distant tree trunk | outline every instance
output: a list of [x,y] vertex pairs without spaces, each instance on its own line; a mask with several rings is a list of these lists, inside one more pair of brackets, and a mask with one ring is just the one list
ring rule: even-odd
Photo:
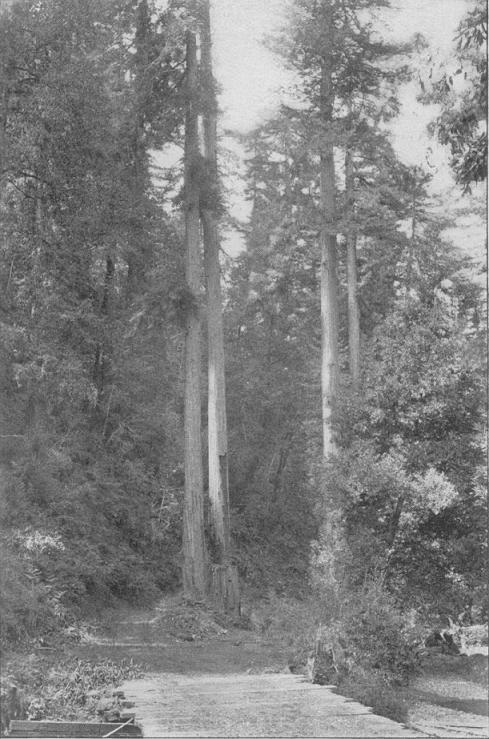
[[381,569],[382,580],[386,579],[391,564],[393,551],[399,528],[400,521],[405,501],[405,495],[401,494],[397,500],[395,507],[388,525],[388,529],[386,533],[386,553],[385,560]]
[[[145,127],[147,103],[149,95],[148,88],[148,76],[151,17],[147,0],[140,0],[136,13],[135,53],[134,58],[134,87],[136,95],[133,117],[133,130],[131,139],[132,161],[130,186],[132,190],[131,196],[134,207],[143,200],[147,185],[146,178],[147,171],[145,137]],[[137,215],[132,221],[132,237],[130,247],[127,252],[127,274],[126,297],[127,302],[131,301],[141,288],[144,279],[148,261],[147,257],[148,247],[143,218],[140,208],[135,208]]]
[[422,181],[421,181],[418,168],[414,166],[413,173],[411,203],[411,232],[407,247],[406,275],[405,276],[406,283],[405,288],[405,300],[406,302],[409,298],[415,272],[416,262],[417,231],[418,223],[418,196],[419,192],[418,188],[422,189]]
[[347,269],[349,344],[350,372],[353,386],[355,390],[359,390],[360,376],[360,316],[358,300],[358,282],[356,249],[357,237],[356,229],[351,221],[354,215],[354,178],[353,163],[351,151],[347,149],[345,157],[345,189],[347,208],[347,218],[351,220],[348,226],[346,239],[347,251]]
[[201,398],[200,383],[201,361],[201,332],[199,302],[199,291],[201,279],[199,202],[200,192],[198,173],[199,160],[197,92],[197,48],[195,34],[187,32],[187,89],[185,135],[185,230],[186,262],[185,267],[187,287],[195,302],[188,310],[185,341],[185,395],[184,428],[185,488],[183,526],[183,583],[185,597],[192,599],[204,599],[206,591],[206,556],[204,534],[203,482],[201,433]]
[[2,183],[7,170],[7,154],[6,150],[7,140],[6,132],[8,112],[8,96],[5,84],[4,89],[0,89],[0,184]]
[[272,492],[270,498],[270,502],[271,506],[276,505],[278,501],[281,490],[283,486],[283,480],[284,474],[292,447],[294,442],[294,435],[293,431],[288,431],[284,436],[278,457],[278,462],[276,470],[274,474],[270,476],[269,480],[272,485]]
[[210,519],[213,542],[212,585],[212,597],[223,611],[239,612],[239,590],[237,572],[230,560],[231,547],[226,406],[224,345],[219,255],[220,247],[218,225],[219,194],[217,162],[217,104],[212,65],[212,47],[209,0],[204,0],[201,7],[202,12],[201,61],[205,98],[203,114],[204,151],[207,176],[206,191],[201,196],[201,212],[203,227],[207,299],[208,341],[208,448]]
[[[96,346],[93,375],[94,384],[97,391],[96,406],[99,410],[104,392],[110,350],[106,345],[103,338]],[[107,318],[110,314],[111,308],[111,294],[115,271],[115,262],[109,254],[106,259],[103,289],[100,304],[100,313],[103,318]]]
[[331,52],[332,45],[333,23],[330,0],[326,0],[325,35],[325,51],[322,58],[320,112],[323,129],[323,139],[321,149],[320,189],[323,221],[321,232],[321,317],[322,359],[321,376],[323,443],[323,456],[328,457],[335,449],[332,427],[332,413],[338,389],[339,374],[338,361],[338,298],[337,275],[337,245],[335,225],[335,172],[332,133],[333,102],[334,94],[332,83],[332,72],[333,62]]

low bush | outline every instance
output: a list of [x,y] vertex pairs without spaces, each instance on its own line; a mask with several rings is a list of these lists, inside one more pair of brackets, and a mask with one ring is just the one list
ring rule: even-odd
[[363,671],[359,669],[354,676],[343,678],[338,689],[341,694],[372,708],[375,713],[401,723],[407,721],[409,704],[402,689],[392,687],[377,678],[369,671]]
[[289,647],[289,667],[293,672],[305,672],[312,681],[321,684],[335,684],[340,692],[373,708],[375,712],[401,722],[406,718],[406,702],[403,696],[403,688],[419,668],[418,648],[421,632],[413,614],[402,613],[391,595],[385,592],[379,583],[371,582],[358,591],[338,590],[334,596],[330,590],[326,596],[318,592],[301,600],[278,596],[273,591],[249,608],[249,618],[254,629]]
[[340,594],[340,603],[336,616],[319,628],[316,636],[314,678],[315,682],[339,682],[357,675],[362,681],[366,672],[384,685],[398,686],[407,684],[410,676],[416,672],[419,664],[418,650],[419,634],[414,615],[401,612],[392,597],[382,589],[380,584],[372,582],[357,592]]
[[[4,664],[3,674],[0,682],[2,719],[3,732],[12,718],[26,718],[34,720],[76,720],[96,718],[98,701],[105,692],[118,686],[125,680],[142,676],[143,668],[129,660],[122,660],[119,664],[106,659],[96,663],[75,658],[58,659],[32,655],[17,657]],[[18,695],[17,710],[22,715],[13,716],[9,714],[9,696],[14,686]]]
[[62,593],[51,580],[44,579],[36,565],[34,559],[28,551],[21,552],[4,540],[0,540],[0,555],[2,563],[0,604],[2,616],[0,642],[2,648],[16,646],[34,637],[51,632],[67,624],[67,613],[61,601]]
[[254,601],[252,605],[245,609],[245,613],[248,617],[251,627],[272,639],[286,645],[289,650],[290,664],[298,668],[305,667],[311,654],[315,636],[322,614],[324,615],[324,604],[312,597],[302,599],[280,596],[270,590],[266,596]]

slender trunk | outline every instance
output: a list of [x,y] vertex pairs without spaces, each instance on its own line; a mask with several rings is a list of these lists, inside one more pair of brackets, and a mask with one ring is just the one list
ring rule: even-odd
[[201,212],[203,228],[207,297],[208,336],[208,450],[210,517],[214,546],[214,564],[225,569],[218,576],[213,568],[213,583],[214,595],[224,610],[239,610],[239,594],[237,574],[230,562],[231,546],[227,434],[224,343],[219,255],[220,249],[218,222],[219,195],[217,161],[217,105],[212,66],[212,47],[209,0],[204,0],[202,7],[201,63],[206,101],[203,114],[204,150],[207,173],[207,189],[201,200]]
[[331,50],[332,46],[333,24],[330,1],[327,0],[325,27],[326,34],[325,45],[326,50],[322,59],[320,112],[322,124],[324,129],[321,156],[320,186],[323,223],[321,231],[321,307],[322,365],[321,369],[323,448],[323,457],[328,457],[335,449],[332,427],[332,413],[338,389],[339,376],[338,359],[338,299],[337,276],[337,245],[335,225],[335,174],[332,132],[333,103],[334,93],[332,83],[332,59]]
[[[93,375],[94,384],[97,392],[96,405],[97,410],[99,409],[104,393],[106,376],[109,359],[109,350],[102,339],[97,345],[95,355]],[[111,306],[111,294],[115,271],[115,265],[112,258],[109,254],[106,258],[106,265],[103,290],[100,305],[100,312],[102,317],[106,318],[110,316]]]
[[387,576],[391,562],[392,556],[394,549],[394,544],[398,533],[400,521],[405,501],[405,495],[401,494],[397,500],[389,525],[386,538],[386,555],[385,560],[381,568],[381,573],[382,583],[384,582]]
[[204,599],[206,588],[206,557],[204,536],[203,481],[201,435],[201,400],[200,381],[201,359],[201,336],[200,313],[198,303],[201,277],[199,204],[200,196],[197,170],[199,158],[197,96],[197,55],[195,34],[187,32],[187,87],[185,145],[185,231],[186,259],[185,268],[187,287],[196,304],[188,310],[186,325],[185,350],[185,395],[184,428],[185,487],[183,525],[183,552],[184,556],[183,575],[184,594],[188,599]]
[[418,208],[417,195],[417,184],[416,173],[417,169],[415,167],[414,174],[413,188],[411,202],[411,233],[407,248],[406,278],[405,293],[405,300],[409,300],[410,290],[412,285],[415,262],[416,237]]
[[[357,235],[355,226],[351,222],[348,227],[346,240],[347,250],[347,274],[348,296],[349,349],[350,365],[350,373],[354,390],[359,390],[360,376],[360,317],[358,299],[358,283],[356,249]],[[347,208],[347,217],[352,219],[354,212],[354,181],[353,162],[351,152],[347,149],[345,157],[345,185]]]
[[0,184],[7,170],[7,137],[6,132],[7,122],[8,100],[7,89],[6,91],[6,84],[4,88],[0,93]]
[[397,534],[399,527],[400,520],[405,500],[405,495],[401,494],[398,499],[390,522],[389,527],[387,538],[387,546],[389,550],[393,547]]
[[131,238],[131,244],[126,257],[128,265],[126,291],[126,302],[129,303],[141,290],[145,275],[145,269],[148,263],[148,247],[141,207],[137,208],[144,196],[147,184],[146,179],[147,170],[146,166],[145,125],[148,94],[147,70],[149,63],[149,10],[147,0],[140,0],[137,10],[136,21],[134,88],[136,92],[136,97],[133,114],[133,129],[131,139],[132,161],[130,186],[132,191],[131,198],[138,212],[133,220]]
[[294,439],[293,432],[289,432],[284,436],[283,445],[280,450],[277,467],[275,473],[270,477],[270,481],[272,484],[272,492],[270,500],[272,506],[276,504],[279,498],[280,493],[282,489],[284,472],[286,468],[289,456],[293,445]]

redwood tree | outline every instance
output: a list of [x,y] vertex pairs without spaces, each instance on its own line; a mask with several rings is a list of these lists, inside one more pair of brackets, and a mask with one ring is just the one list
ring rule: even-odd
[[212,540],[211,544],[212,566],[212,596],[224,611],[239,611],[239,597],[237,571],[230,561],[231,549],[227,428],[226,412],[225,367],[219,254],[220,250],[219,225],[219,188],[217,158],[217,101],[212,65],[212,46],[210,8],[209,0],[204,0],[201,6],[201,47],[202,85],[204,93],[203,112],[204,147],[206,182],[205,192],[201,193],[201,213],[203,229],[207,299],[208,369],[208,451],[210,518]]
[[333,110],[335,93],[333,87],[334,58],[333,53],[334,20],[331,0],[327,0],[324,5],[322,50],[320,56],[320,99],[319,103],[320,121],[322,125],[322,139],[320,143],[320,180],[322,215],[323,220],[320,233],[321,253],[321,332],[322,346],[321,379],[323,438],[323,454],[326,458],[335,450],[331,418],[338,387],[339,376],[338,357],[338,298],[336,218],[335,195],[335,173],[333,139]]
[[201,398],[200,385],[201,363],[201,325],[199,303],[201,276],[199,204],[200,198],[200,189],[198,172],[200,157],[198,137],[197,60],[197,42],[195,34],[187,31],[187,90],[185,132],[185,234],[186,256],[185,272],[190,305],[187,312],[185,342],[185,403],[184,426],[185,494],[183,528],[183,544],[184,558],[183,579],[185,596],[192,598],[203,598],[206,591],[206,558],[204,533],[203,480],[201,438]]

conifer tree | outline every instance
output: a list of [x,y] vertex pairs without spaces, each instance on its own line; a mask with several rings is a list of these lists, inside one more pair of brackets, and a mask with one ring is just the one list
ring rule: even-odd
[[210,7],[209,0],[203,0],[201,7],[201,74],[203,95],[204,160],[206,172],[205,190],[201,194],[200,203],[203,231],[207,300],[208,370],[208,435],[209,491],[213,562],[211,571],[213,595],[222,610],[239,613],[239,597],[237,571],[230,561],[231,553],[227,424],[226,409],[225,368],[220,266],[219,211],[220,204],[217,153],[217,99],[212,64],[212,45]]
[[[371,25],[365,15],[367,10],[388,5],[387,0],[368,2],[364,0],[350,0],[340,3],[330,0],[318,4],[309,0],[298,0],[292,7],[293,16],[288,37],[284,38],[285,57],[301,79],[298,92],[303,99],[304,107],[303,117],[309,127],[309,138],[314,144],[319,155],[322,220],[320,232],[321,256],[321,306],[322,352],[321,367],[323,434],[323,453],[326,458],[334,449],[332,416],[339,386],[339,366],[338,343],[339,330],[338,285],[338,252],[337,235],[340,231],[334,151],[349,146],[347,128],[352,123],[350,109],[356,105],[360,112],[358,118],[380,118],[371,112],[372,100],[380,93],[381,101],[376,104],[385,109],[396,104],[388,94],[386,102],[382,98],[396,74],[383,67],[381,62],[399,50],[372,38]],[[352,345],[356,346],[352,354],[353,373],[358,383],[358,308],[355,302],[356,287],[350,282],[351,325]],[[345,200],[353,208],[353,162],[351,151],[348,155],[348,194]],[[353,251],[354,241],[354,229],[348,228],[350,279],[355,280]]]
[[202,452],[201,437],[201,398],[200,389],[201,367],[201,345],[200,293],[201,281],[200,231],[200,202],[201,194],[199,180],[200,156],[198,134],[198,87],[197,42],[195,34],[188,30],[186,42],[187,54],[186,67],[187,83],[185,137],[185,234],[186,254],[185,273],[190,304],[187,312],[185,346],[185,412],[184,423],[185,493],[183,527],[183,543],[184,561],[183,576],[184,592],[187,597],[201,599],[205,597],[207,586],[204,526]]

